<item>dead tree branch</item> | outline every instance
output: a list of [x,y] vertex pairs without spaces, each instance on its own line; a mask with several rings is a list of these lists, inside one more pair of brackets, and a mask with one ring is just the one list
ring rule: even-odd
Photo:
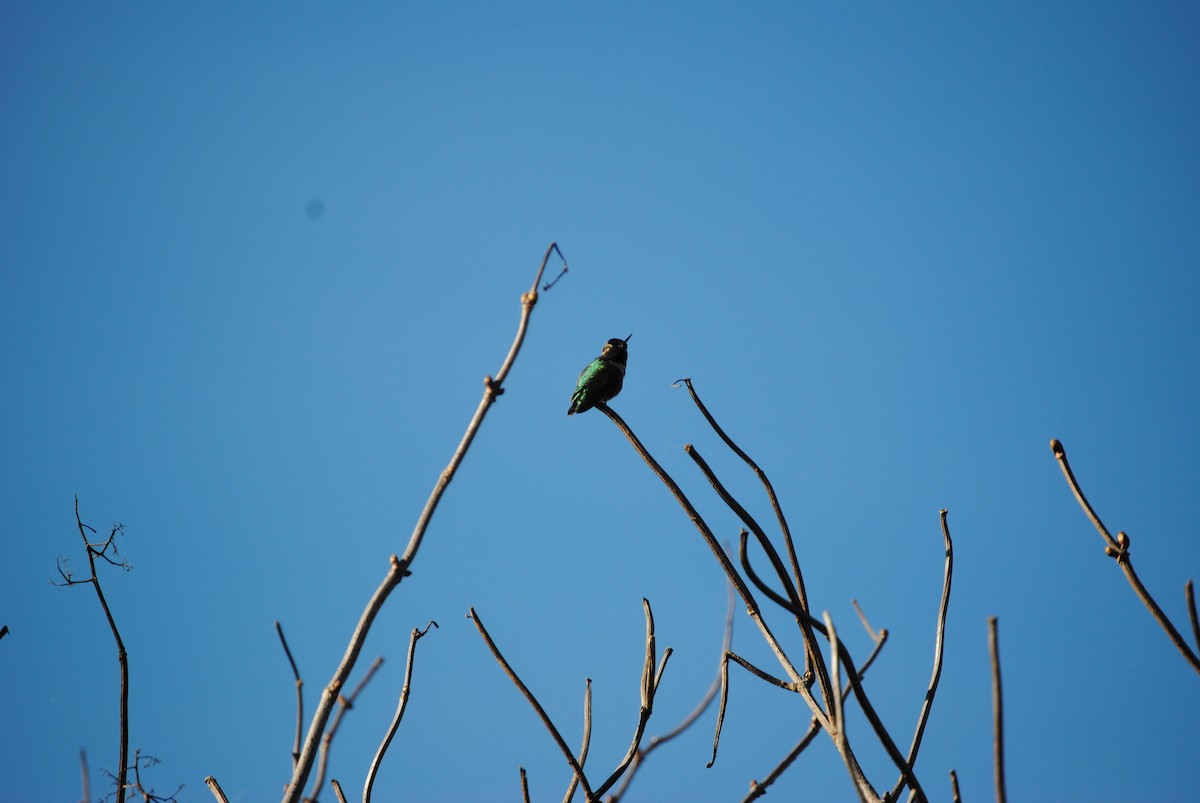
[[375,659],[353,691],[347,696],[338,696],[338,711],[327,731],[322,737],[316,775],[313,783],[311,803],[316,803],[327,771],[330,749],[334,738],[344,716],[353,706],[356,699],[363,689],[370,681],[377,670],[383,664],[384,660],[381,656]]
[[513,342],[496,376],[485,376],[483,396],[452,458],[437,480],[429,498],[417,521],[403,555],[391,557],[389,570],[369,600],[352,635],[344,655],[331,680],[324,690],[312,719],[291,779],[283,797],[284,803],[296,803],[303,793],[318,749],[318,744],[338,695],[354,666],[374,620],[392,592],[410,572],[433,515],[445,491],[465,457],[490,408],[504,391],[503,385],[521,349],[533,310],[538,300],[538,285],[551,255],[556,252],[563,257],[556,243],[550,243],[529,290],[521,296],[521,315]]
[[293,672],[296,696],[297,715],[293,750],[292,755],[294,768],[299,759],[303,728],[303,681],[282,630],[280,622],[276,619],[275,627],[284,651]]
[[[1064,447],[1058,439],[1051,439],[1051,448],[1069,486],[1083,510],[1106,542],[1105,553],[1116,560],[1137,595],[1194,670],[1200,673],[1200,658],[1191,648],[1142,583],[1134,569],[1130,556],[1130,537],[1121,530],[1114,539],[1085,496],[1070,467]],[[1194,637],[1200,651],[1200,625],[1198,621],[1194,597],[1190,580],[1185,587],[1185,597]]]
[[364,803],[370,803],[374,781],[383,758],[398,729],[407,705],[411,689],[411,682],[417,641],[425,635],[431,627],[438,628],[437,622],[431,620],[424,629],[412,628],[406,661],[404,678],[397,708],[389,727],[370,765],[364,785],[363,796]]
[[1004,761],[1003,716],[1003,704],[998,639],[998,620],[994,616],[989,618],[989,647],[992,675],[994,740],[994,768],[997,803],[1006,803],[1006,798]]

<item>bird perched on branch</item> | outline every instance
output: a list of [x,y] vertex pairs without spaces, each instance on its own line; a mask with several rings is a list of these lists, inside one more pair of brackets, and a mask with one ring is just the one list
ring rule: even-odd
[[622,388],[627,362],[627,344],[632,335],[624,339],[610,339],[604,346],[601,354],[586,367],[579,376],[576,387],[572,395],[568,415],[585,412],[599,403],[607,402],[616,396]]

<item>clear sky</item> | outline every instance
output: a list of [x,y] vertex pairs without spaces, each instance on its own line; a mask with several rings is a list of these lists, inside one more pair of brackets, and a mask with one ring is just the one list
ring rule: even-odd
[[[1067,490],[1047,443],[1058,436],[1105,521],[1130,533],[1140,575],[1184,630],[1183,583],[1200,575],[1194,513],[1200,453],[1200,14],[1192,3],[823,4],[809,3],[9,3],[0,6],[0,372],[0,496],[6,533],[0,571],[0,718],[0,799],[76,800],[79,747],[87,747],[97,798],[116,763],[118,662],[92,591],[52,587],[57,555],[84,569],[72,498],[92,526],[127,525],[119,547],[135,569],[101,576],[132,661],[131,745],[162,760],[146,779],[186,801],[211,800],[202,779],[212,773],[234,801],[275,800],[289,775],[295,692],[272,622],[282,621],[303,674],[310,713],[390,555],[398,552],[513,335],[523,292],[549,242],[558,241],[572,269],[537,305],[525,350],[436,517],[413,570],[378,620],[355,679],[376,654],[387,660],[334,741],[331,774],[356,791],[399,696],[409,629],[435,619],[442,626],[420,642],[410,708],[377,782],[376,800],[515,800],[523,765],[536,800],[561,799],[569,774],[552,741],[463,616],[471,605],[573,745],[579,738],[585,677],[594,681],[593,777],[604,777],[624,753],[636,721],[645,596],[654,604],[659,648],[674,647],[648,734],[670,730],[714,678],[726,599],[720,570],[683,513],[605,417],[564,415],[576,375],[608,339],[633,333],[625,391],[613,403],[724,539],[740,528],[682,451],[691,442],[762,521],[771,514],[751,474],[716,441],[674,380],[689,375],[716,415],[773,478],[798,539],[813,607],[829,611],[856,655],[870,648],[850,601],[892,635],[867,684],[898,742],[907,747],[929,678],[944,559],[937,510],[947,507],[957,555],[943,678],[917,768],[930,795],[946,800],[953,768],[969,801],[991,799],[991,709],[986,617],[999,616],[1006,700],[1008,791],[1017,800],[1193,800],[1200,682],[1140,605]],[[736,800],[786,753],[809,722],[803,702],[735,668],[721,757],[706,771],[715,711],[645,765],[628,800]],[[847,774],[822,736],[771,793],[778,800],[853,800]],[[878,787],[895,779],[858,715],[849,731]],[[744,613],[735,624],[734,649],[767,669],[772,661]],[[787,616],[771,619],[799,655]]]

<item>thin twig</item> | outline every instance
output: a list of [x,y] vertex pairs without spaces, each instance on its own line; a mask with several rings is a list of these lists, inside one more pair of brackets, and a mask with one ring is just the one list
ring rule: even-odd
[[951,783],[952,797],[953,803],[961,803],[961,798],[956,771],[950,770],[949,774]]
[[994,742],[994,771],[997,803],[1006,803],[1004,760],[1003,717],[1003,706],[998,637],[998,620],[994,616],[988,618],[989,634],[989,646],[992,674]]
[[[1190,648],[1182,636],[1141,582],[1133,567],[1129,553],[1130,539],[1123,531],[1114,539],[1086,498],[1072,471],[1063,446],[1059,440],[1051,439],[1051,448],[1075,497],[1089,518],[1106,542],[1105,552],[1116,560],[1135,592],[1194,670],[1200,673],[1200,656]],[[1200,650],[1200,624],[1197,624],[1194,601],[1189,603],[1189,613],[1198,650]]]
[[[584,701],[584,714],[582,744],[579,752],[578,761],[581,768],[585,766],[587,755],[589,750],[592,725],[592,697],[591,678],[586,678]],[[570,803],[577,788],[578,778],[573,775],[570,781],[568,789],[564,797],[564,803]]]
[[1185,600],[1189,615],[1194,640],[1197,644],[1197,648],[1200,649],[1200,619],[1197,614],[1197,608],[1195,600],[1193,582],[1189,579],[1185,584]]
[[522,798],[523,803],[530,803],[529,791],[526,771],[524,767],[519,767],[520,781],[521,782]]
[[[944,509],[939,511],[945,550],[944,582],[936,626],[935,650],[932,675],[918,719],[917,725],[907,758],[908,766],[915,766],[924,731],[928,721],[938,686],[943,663],[945,626],[951,589],[953,569],[953,546],[947,522],[948,511]],[[904,788],[905,780],[902,775],[891,792],[891,799],[897,799]]]
[[495,377],[485,377],[483,396],[452,458],[437,480],[401,557],[392,556],[389,570],[369,601],[352,635],[346,651],[329,684],[325,687],[311,722],[298,761],[284,795],[284,803],[296,803],[300,798],[312,768],[320,739],[339,693],[353,669],[370,628],[383,605],[392,592],[410,572],[435,510],[466,454],[490,408],[504,391],[503,384],[519,353],[527,331],[532,312],[538,300],[538,286],[551,254],[557,252],[562,255],[556,243],[550,243],[529,291],[521,295],[521,313],[516,335],[507,355]]
[[372,663],[357,685],[349,695],[341,695],[338,699],[338,710],[331,724],[322,738],[318,762],[312,790],[312,801],[317,801],[327,770],[332,742],[346,713],[352,708],[357,697],[370,681],[377,670],[385,661],[380,655]]
[[470,607],[468,615],[476,627],[497,662],[533,708],[566,758],[584,791],[589,803],[597,799],[579,763],[558,730],[537,699],[518,676],[496,646],[474,609]]
[[342,790],[339,782],[335,779],[331,779],[331,786],[339,803],[347,803],[347,801]]
[[303,681],[281,627],[280,621],[275,620],[275,628],[294,675],[294,682],[296,693],[296,704],[297,710],[294,743],[292,756],[294,768],[299,759],[303,728]]
[[630,746],[626,754],[607,780],[596,789],[594,797],[598,798],[619,781],[638,751],[646,725],[652,713],[655,696],[666,665],[672,653],[672,649],[667,647],[655,672],[656,649],[655,642],[654,619],[649,601],[643,597],[643,604],[646,621],[646,650],[640,687],[641,699],[638,723]]
[[370,765],[364,785],[363,796],[364,803],[370,803],[373,785],[384,755],[397,731],[404,713],[410,694],[412,674],[417,641],[427,633],[430,627],[438,628],[437,622],[431,620],[423,630],[415,628],[411,631],[405,669],[404,678],[397,708],[389,727]]
[[710,706],[721,686],[721,669],[725,661],[724,657],[730,648],[732,636],[736,599],[732,584],[728,584],[728,605],[725,620],[721,650],[722,658],[718,665],[718,672],[711,685],[698,705],[675,728],[660,736],[652,737],[644,749],[639,750],[616,792],[606,798],[606,803],[618,803],[635,776],[644,764],[649,755],[662,745],[674,739],[688,729]]

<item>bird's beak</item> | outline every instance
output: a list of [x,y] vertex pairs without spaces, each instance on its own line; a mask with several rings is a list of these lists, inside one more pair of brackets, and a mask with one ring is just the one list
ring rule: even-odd
[[627,344],[630,338],[632,337],[632,333],[624,339],[624,343]]

